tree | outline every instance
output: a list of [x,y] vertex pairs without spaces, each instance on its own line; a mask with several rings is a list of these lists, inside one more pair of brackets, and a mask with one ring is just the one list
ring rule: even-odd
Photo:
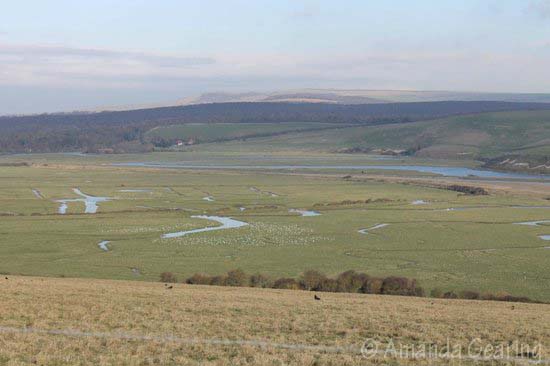
[[258,273],[258,274],[251,275],[250,280],[250,287],[268,288],[272,286],[272,281],[266,276],[262,274]]
[[275,281],[273,285],[273,288],[278,289],[286,289],[297,290],[301,288],[299,282],[292,278],[280,278]]
[[302,286],[305,290],[312,290],[314,291],[319,289],[323,281],[326,280],[326,276],[320,272],[315,270],[308,270],[303,273],[301,277],[300,282]]
[[338,292],[359,292],[366,282],[368,280],[369,276],[363,273],[358,273],[352,270],[341,273],[336,279],[338,286]]
[[207,275],[198,273],[197,273],[192,276],[186,280],[186,283],[190,284],[199,285],[209,285],[212,281],[211,277]]
[[236,269],[228,272],[226,277],[224,283],[227,286],[248,286],[249,282],[249,278],[246,274],[245,272],[240,269]]

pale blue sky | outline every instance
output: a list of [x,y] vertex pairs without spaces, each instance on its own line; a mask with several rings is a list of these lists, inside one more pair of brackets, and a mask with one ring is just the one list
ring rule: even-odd
[[210,91],[257,91],[313,87],[384,89],[423,89],[512,92],[550,92],[550,0],[468,0],[378,1],[364,0],[316,1],[246,0],[232,1],[119,0],[115,1],[20,0],[3,2],[0,17],[0,114],[64,110],[102,106],[164,102]]

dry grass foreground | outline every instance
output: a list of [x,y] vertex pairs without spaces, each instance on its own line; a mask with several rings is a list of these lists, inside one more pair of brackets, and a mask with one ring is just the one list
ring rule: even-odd
[[[466,347],[474,339],[479,338],[478,344],[497,346],[517,342],[532,344],[541,342],[542,358],[550,359],[550,305],[521,304],[350,294],[320,293],[321,301],[314,300],[311,292],[264,289],[192,286],[177,284],[171,290],[161,283],[46,278],[1,276],[0,285],[0,365],[77,365],[82,364],[109,365],[334,365],[401,364],[434,364],[434,360],[386,359],[380,354],[373,359],[366,359],[358,352],[366,339],[373,338],[387,345],[390,337],[397,344],[434,344],[444,346],[448,340]],[[435,364],[473,364],[471,360],[438,360]]]

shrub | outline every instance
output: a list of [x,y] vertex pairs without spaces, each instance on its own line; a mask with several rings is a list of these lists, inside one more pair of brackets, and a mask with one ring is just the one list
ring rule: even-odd
[[484,188],[480,187],[467,186],[459,185],[451,185],[446,187],[448,188],[446,189],[459,192],[470,195],[488,195],[488,193]]
[[[377,294],[425,297],[425,290],[420,287],[415,279],[405,277],[391,276],[384,278],[371,277],[364,273],[359,273],[352,270],[341,273],[335,278],[329,278],[319,271],[307,270],[298,279],[292,278],[280,278],[273,282],[269,277],[260,273],[249,276],[240,269],[230,270],[226,275],[212,276],[198,273],[188,278],[185,282],[189,284],[205,285],[250,287],[316,291],[325,292],[336,292]],[[490,293],[481,294],[476,291],[466,290],[459,293],[452,291],[445,292],[437,287],[430,291],[430,296],[435,298],[456,299],[472,299],[532,303],[536,301],[526,297],[513,296],[506,292],[494,294]],[[176,276],[170,272],[163,272],[160,277],[162,282],[176,282]]]
[[209,276],[204,274],[201,274],[197,273],[192,276],[186,280],[186,283],[190,284],[201,285],[210,285],[212,280],[213,279]]
[[417,285],[414,289],[413,294],[411,296],[421,297],[425,297],[426,295],[425,291],[422,287],[418,286]]
[[384,279],[382,285],[381,292],[382,294],[395,295],[410,296],[415,295],[416,291],[416,280],[403,277],[390,276]]
[[458,297],[458,295],[453,291],[448,291],[450,292],[446,292],[443,294],[443,298],[448,299],[457,299]]
[[336,279],[338,287],[337,291],[342,292],[346,292],[353,293],[360,292],[361,289],[366,282],[368,280],[369,276],[363,273],[358,273],[352,270],[341,273]]
[[437,298],[442,298],[443,296],[443,292],[442,290],[438,288],[433,288],[430,293],[430,297]]
[[319,284],[318,288],[317,289],[318,291],[327,292],[337,292],[338,290],[338,284],[337,280],[329,278],[324,278]]
[[308,270],[303,273],[300,280],[301,287],[306,290],[311,290],[316,291],[320,289],[321,283],[327,279],[325,275],[317,271],[313,270]]
[[521,302],[530,303],[537,302],[527,297],[523,297],[513,296],[505,292],[501,292],[501,293],[494,294],[490,293],[484,293],[481,297],[482,300],[500,301],[513,302]]
[[496,300],[498,301],[517,302],[522,302],[529,303],[534,301],[527,297],[520,297],[509,295],[506,295],[502,296],[497,296]]
[[275,281],[273,285],[273,288],[278,289],[290,289],[295,290],[302,289],[300,285],[295,279],[291,278],[280,278]]
[[484,300],[496,300],[495,295],[491,293],[486,292],[481,295],[481,299]]
[[364,284],[361,290],[361,292],[369,294],[380,294],[382,293],[382,289],[383,279],[379,278],[368,278],[366,282]]
[[211,277],[210,285],[217,286],[224,286],[225,284],[226,277],[222,275],[217,275],[219,276],[215,276]]
[[272,286],[273,284],[269,277],[266,276],[262,274],[258,273],[250,276],[250,286],[253,287],[264,288],[268,288]]
[[225,278],[224,285],[227,286],[241,286],[239,287],[248,286],[249,284],[249,278],[247,274],[243,271],[239,269],[235,269],[228,272]]
[[175,275],[171,272],[162,272],[160,276],[160,281],[162,282],[169,283],[173,283],[177,282],[177,279]]
[[476,300],[481,298],[481,297],[480,293],[475,291],[466,290],[461,292],[460,292],[459,296],[461,299]]

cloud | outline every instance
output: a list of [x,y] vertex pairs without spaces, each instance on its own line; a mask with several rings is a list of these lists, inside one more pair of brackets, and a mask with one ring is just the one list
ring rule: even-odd
[[146,52],[105,49],[82,48],[53,45],[0,44],[0,85],[9,85],[96,88],[107,88],[114,87],[127,88],[138,87],[143,84],[145,80],[152,80],[156,78],[161,80],[204,73],[204,68],[210,68],[216,64],[216,60],[208,56],[194,56],[170,55]]
[[179,98],[184,91],[194,90],[193,94],[216,90],[237,91],[311,87],[397,88],[496,91],[546,91],[549,74],[550,54],[538,52],[492,53],[486,50],[455,49],[451,47],[432,49],[401,45],[392,47],[366,47],[350,53],[341,52],[330,55],[310,52],[292,53],[223,53],[212,55],[167,55],[158,53],[45,45],[4,44],[0,43],[0,85],[4,88],[11,86],[43,88],[71,88],[81,90],[126,90],[130,94],[137,90],[149,91],[142,102],[146,102],[151,93],[161,94],[174,93],[174,98]]
[[127,51],[123,51],[104,49],[80,48],[51,45],[26,45],[0,44],[0,58],[15,58],[26,59],[30,58],[43,61],[62,61],[68,59],[77,59],[97,61],[121,61],[148,64],[161,67],[184,67],[216,63],[214,59],[209,57],[188,57],[168,55],[163,55],[143,52]]
[[533,14],[541,18],[542,19],[550,19],[550,0],[531,0],[528,5],[526,9],[528,13]]

